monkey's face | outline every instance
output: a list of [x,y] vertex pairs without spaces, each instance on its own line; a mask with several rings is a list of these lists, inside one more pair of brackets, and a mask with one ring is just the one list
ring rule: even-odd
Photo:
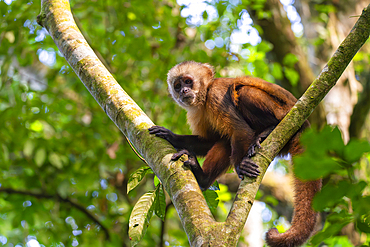
[[173,98],[180,106],[184,108],[188,108],[203,105],[205,101],[207,91],[207,87],[213,79],[213,69],[210,65],[206,64],[197,63],[192,61],[188,61],[179,64],[174,67],[169,71],[167,80],[169,92]]
[[181,76],[176,79],[173,83],[172,87],[176,98],[175,99],[178,103],[186,107],[187,106],[191,106],[195,103],[196,97],[196,93],[193,89],[194,84],[194,80],[192,76],[188,75],[184,75],[186,76]]

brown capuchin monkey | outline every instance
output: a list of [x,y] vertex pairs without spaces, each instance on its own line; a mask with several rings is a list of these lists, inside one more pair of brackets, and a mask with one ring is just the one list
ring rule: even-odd
[[[204,64],[191,61],[186,61],[175,66],[169,71],[167,80],[169,91],[176,103],[187,110],[187,119],[194,135],[178,135],[163,127],[155,126],[149,128],[149,132],[170,142],[179,151],[171,158],[176,161],[182,154],[188,154],[188,159],[184,164],[190,167],[201,189],[206,190],[217,178],[228,170],[230,166],[234,166],[236,172],[241,179],[245,176],[255,178],[260,174],[258,166],[250,159],[255,153],[255,148],[260,147],[260,143],[265,139],[295,104],[297,100],[291,93],[281,87],[258,78],[247,77],[229,78],[214,78],[214,68],[208,64]],[[276,247],[290,247],[302,245],[310,236],[314,229],[316,222],[317,214],[311,207],[313,196],[321,189],[321,180],[304,182],[295,177],[295,192],[294,213],[291,228],[284,233],[279,233],[276,228],[270,229],[266,235],[266,241],[269,246]],[[310,125],[306,120],[302,127],[285,146],[280,153],[295,155],[303,151],[298,139],[301,131]],[[199,164],[196,156],[206,156],[202,168]]]

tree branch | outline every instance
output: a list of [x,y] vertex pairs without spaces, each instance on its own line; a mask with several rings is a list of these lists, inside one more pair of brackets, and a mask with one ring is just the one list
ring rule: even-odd
[[60,51],[83,83],[102,108],[120,130],[133,144],[138,151],[145,159],[151,168],[161,181],[169,194],[182,222],[191,244],[195,246],[198,238],[197,233],[207,237],[206,226],[215,222],[201,191],[190,169],[184,169],[183,160],[174,162],[170,160],[175,150],[167,141],[150,135],[147,130],[153,123],[137,105],[126,93],[99,60],[90,47],[80,32],[73,19],[68,0],[41,0],[41,12],[37,19],[39,24],[46,28]]
[[68,197],[64,198],[57,193],[56,194],[38,193],[30,191],[18,190],[16,190],[12,188],[5,188],[1,187],[0,189],[0,193],[17,194],[28,196],[31,196],[40,199],[50,199],[54,200],[57,199],[58,201],[70,204],[73,207],[77,209],[83,213],[90,219],[98,225],[104,231],[106,238],[107,239],[111,238],[110,237],[108,229],[91,213],[82,205],[75,201],[71,198]]
[[[232,208],[227,219],[231,226],[231,231],[239,231],[242,226],[236,227],[238,221],[242,221],[244,226],[250,208],[252,205],[255,195],[262,180],[264,174],[270,162],[285,145],[288,141],[297,131],[311,113],[334,85],[354,56],[366,41],[369,37],[370,31],[370,4],[364,9],[362,14],[349,34],[340,45],[332,57],[319,75],[291,110],[262,144],[262,148],[253,160],[259,164],[262,171],[260,176],[255,180],[245,178],[241,183]],[[242,209],[248,208],[248,213],[244,214]]]
[[170,196],[180,218],[192,246],[208,245],[213,246],[235,246],[252,205],[260,183],[269,163],[301,125],[334,84],[349,62],[369,36],[370,19],[369,8],[366,8],[351,33],[342,44],[319,76],[290,112],[276,128],[274,132],[263,142],[261,151],[256,155],[255,160],[261,165],[262,175],[255,180],[245,178],[242,182],[227,220],[223,223],[215,222],[193,175],[189,169],[184,169],[183,158],[176,162],[171,161],[172,153],[176,151],[168,142],[150,135],[147,130],[153,124],[136,104],[125,92],[101,63],[89,46],[79,31],[73,20],[68,0],[42,0],[42,9],[38,19],[39,24],[46,28],[61,52],[84,84],[109,117],[130,140],[147,161],[154,172],[162,182]]

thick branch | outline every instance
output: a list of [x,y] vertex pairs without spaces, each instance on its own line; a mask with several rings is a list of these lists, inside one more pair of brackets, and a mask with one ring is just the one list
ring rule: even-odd
[[370,5],[364,9],[362,14],[349,34],[339,47],[315,81],[311,85],[287,115],[275,129],[266,139],[262,144],[262,148],[256,156],[254,160],[260,165],[262,171],[262,175],[258,177],[255,181],[251,179],[244,179],[241,183],[235,201],[226,222],[230,222],[232,231],[239,232],[242,226],[237,226],[237,221],[242,221],[243,226],[249,213],[243,213],[242,209],[250,208],[254,197],[250,196],[256,194],[260,183],[265,172],[270,162],[284,146],[293,135],[300,127],[315,108],[334,85],[354,56],[366,41],[369,37],[370,31]]
[[38,193],[30,191],[18,190],[16,190],[12,188],[0,188],[0,192],[2,192],[10,194],[18,194],[27,196],[31,196],[40,199],[50,199],[55,200],[55,199],[61,202],[64,202],[69,204],[83,213],[94,222],[101,227],[101,228],[104,232],[107,239],[109,239],[110,238],[108,229],[91,213],[83,206],[76,202],[72,199],[68,197],[64,198],[58,194]]
[[192,244],[197,241],[198,234],[205,236],[207,234],[205,225],[212,223],[214,219],[194,177],[190,170],[184,169],[182,161],[172,162],[170,159],[175,150],[168,142],[150,135],[147,130],[153,123],[121,87],[96,56],[80,32],[73,19],[68,0],[42,0],[42,9],[37,22],[46,28],[62,54],[89,91],[106,113],[122,132],[133,144],[162,182],[169,194]]

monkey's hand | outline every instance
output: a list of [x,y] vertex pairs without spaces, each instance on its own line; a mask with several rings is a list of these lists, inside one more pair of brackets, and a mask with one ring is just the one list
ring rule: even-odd
[[254,156],[256,153],[256,147],[261,148],[261,144],[273,130],[276,127],[274,126],[268,128],[259,134],[255,139],[254,143],[252,143],[248,149],[247,154],[247,155],[249,158]]
[[188,160],[184,161],[184,165],[190,168],[194,175],[197,181],[199,186],[202,191],[206,190],[210,185],[209,177],[206,176],[206,175],[203,171],[195,155],[190,152],[189,151],[184,149],[174,154],[173,155],[171,159],[175,161],[179,159],[184,154],[188,155]]
[[250,157],[245,156],[242,160],[238,167],[237,165],[236,167],[236,171],[240,179],[243,179],[244,177],[245,176],[253,178],[256,178],[260,173],[258,165],[249,158]]
[[174,147],[176,143],[177,141],[177,135],[175,134],[171,131],[161,126],[153,126],[148,129],[150,134],[154,134],[156,136],[166,140],[172,144]]

